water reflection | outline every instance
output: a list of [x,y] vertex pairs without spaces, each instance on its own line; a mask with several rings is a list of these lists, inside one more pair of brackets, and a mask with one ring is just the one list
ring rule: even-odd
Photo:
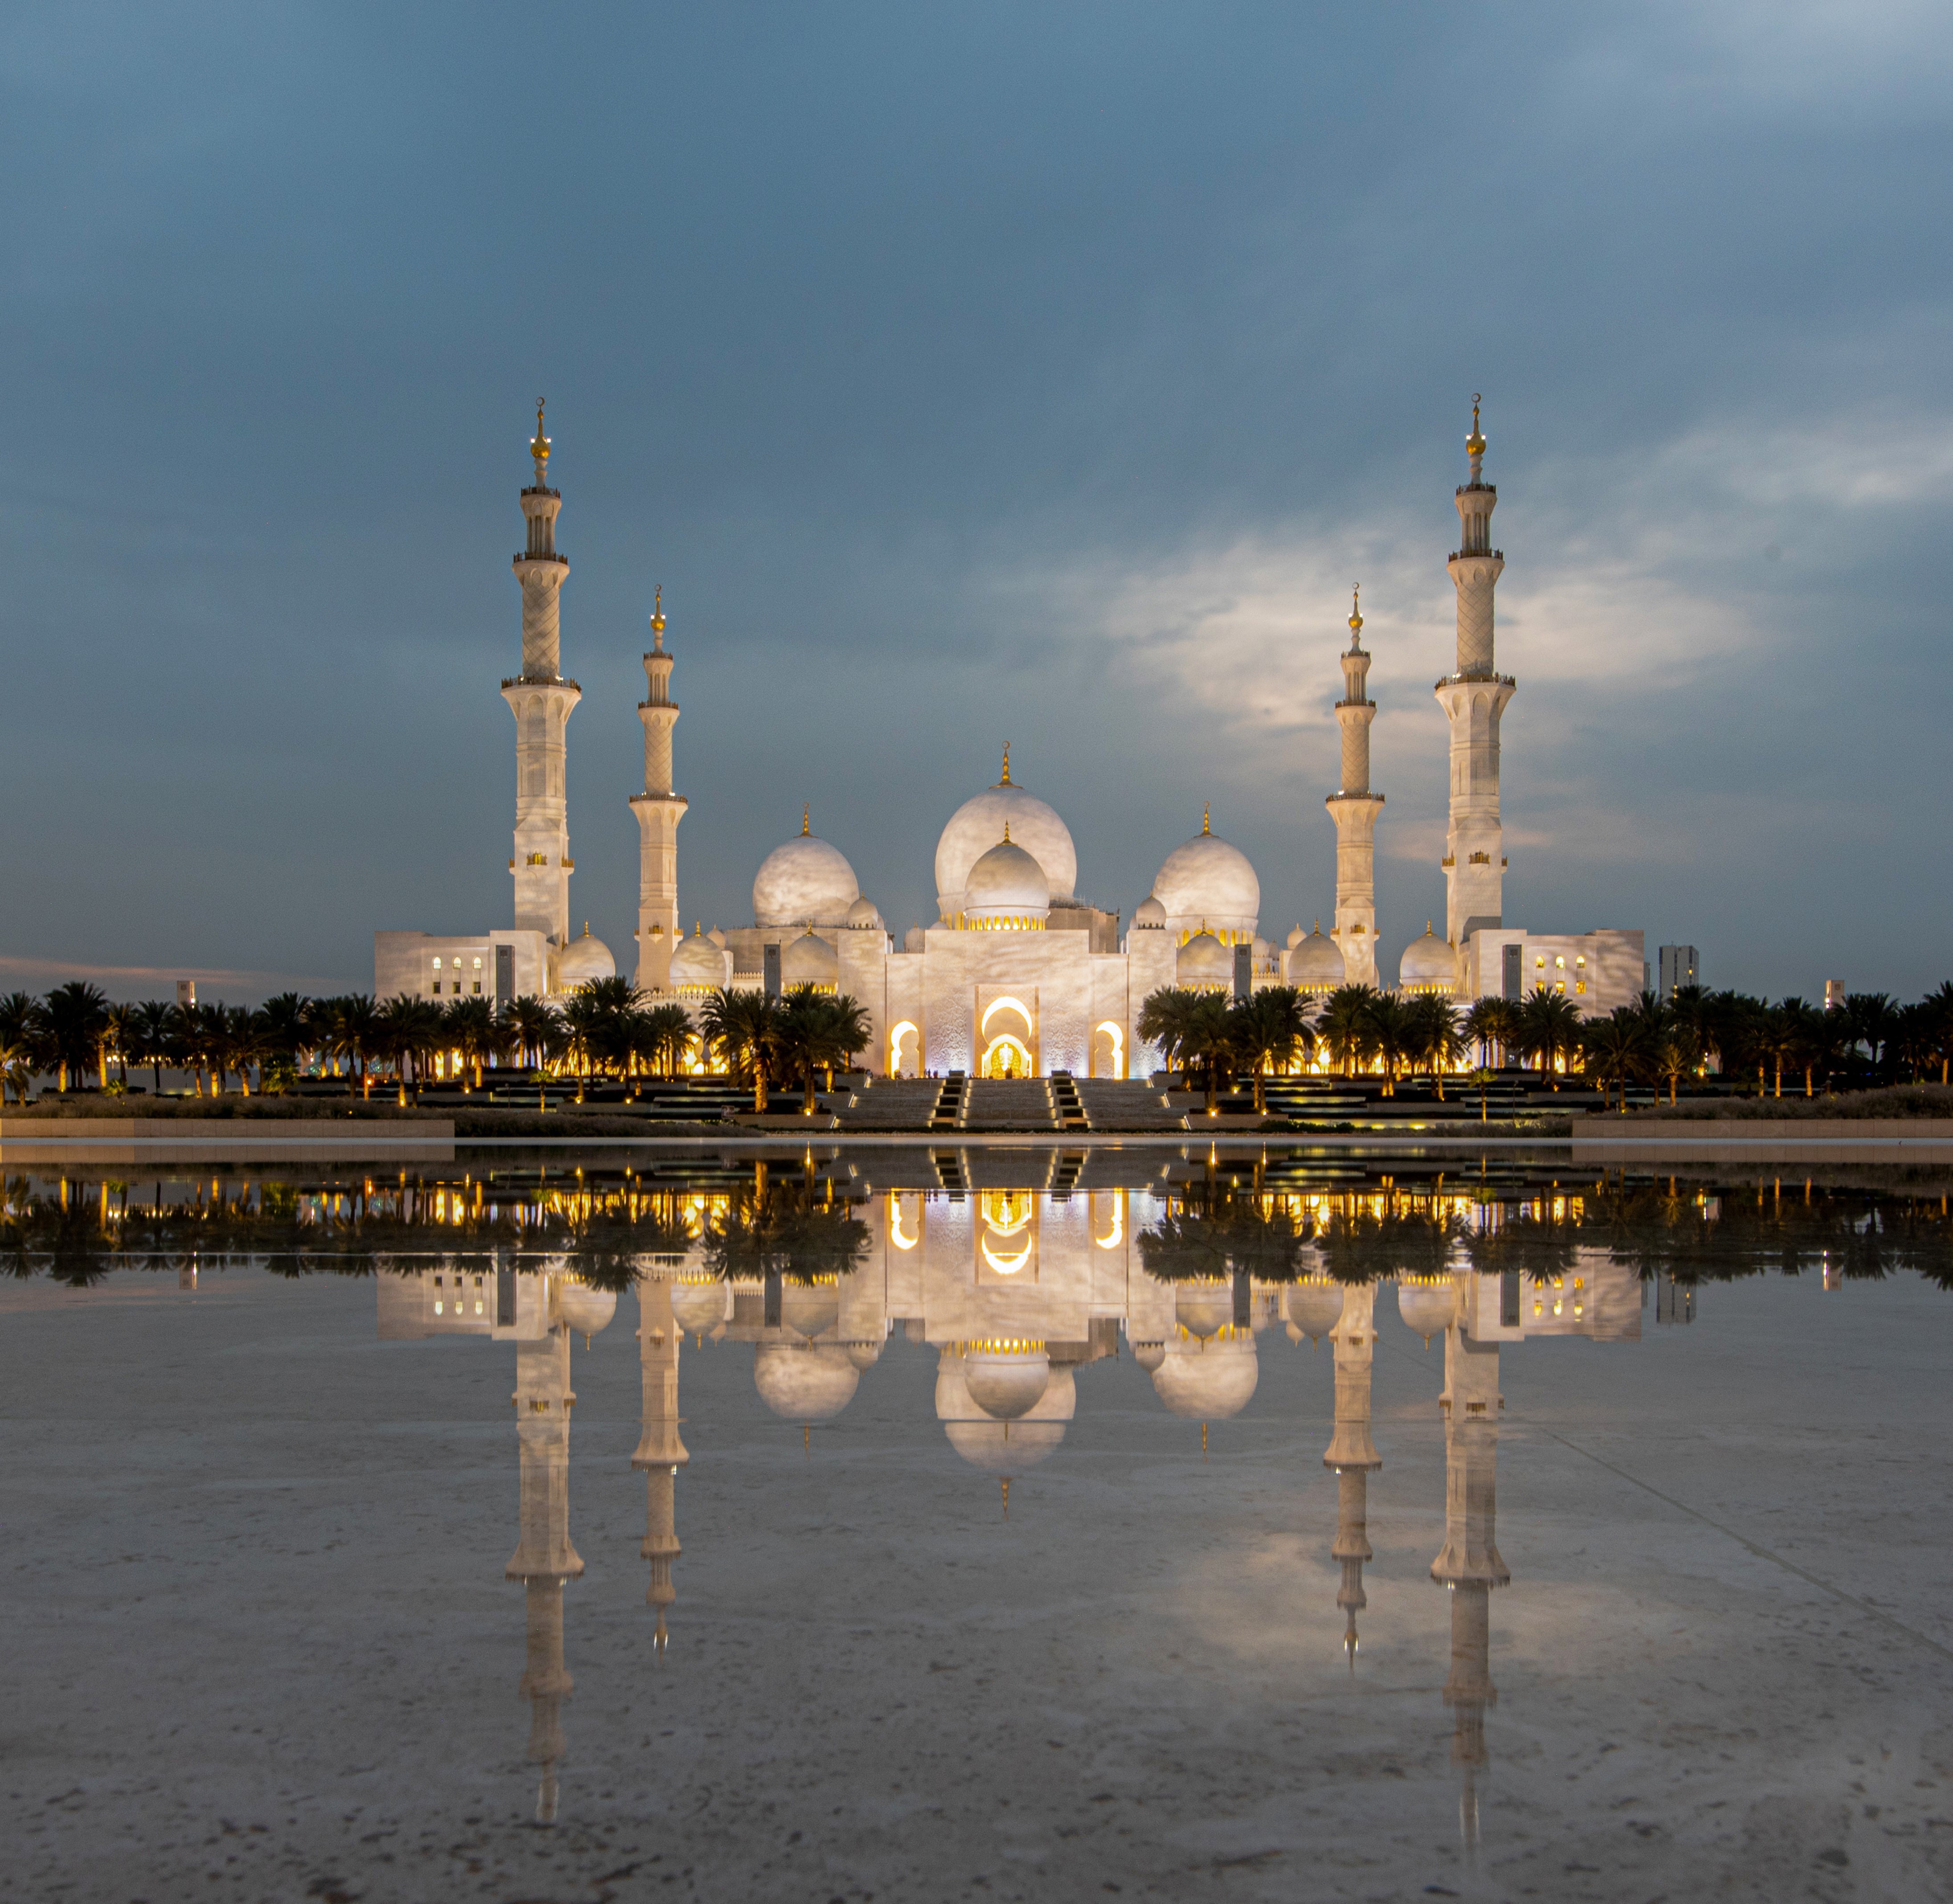
[[540,1821],[557,1817],[572,1682],[565,1646],[566,1588],[584,1573],[570,1517],[571,1339],[603,1336],[622,1299],[635,1302],[642,1403],[633,1468],[644,1477],[648,1655],[663,1657],[676,1594],[677,1477],[690,1459],[679,1430],[683,1339],[750,1347],[754,1394],[773,1415],[802,1430],[843,1418],[895,1339],[936,1351],[935,1421],[960,1460],[1002,1486],[1058,1456],[1099,1379],[1088,1371],[1124,1353],[1147,1372],[1159,1408],[1207,1432],[1250,1407],[1265,1345],[1330,1344],[1334,1418],[1322,1466],[1336,1477],[1335,1596],[1348,1674],[1356,1675],[1366,1607],[1371,1480],[1385,1470],[1371,1420],[1374,1358],[1392,1304],[1412,1336],[1442,1346],[1444,1537],[1428,1572],[1448,1596],[1450,1655],[1443,1686],[1464,1841],[1476,1843],[1487,1746],[1492,1596],[1511,1580],[1496,1530],[1501,1349],[1539,1337],[1635,1342],[1651,1306],[1657,1322],[1691,1320],[1699,1284],[1766,1269],[1820,1275],[1826,1289],[1908,1267],[1950,1284],[1945,1197],[1931,1183],[1715,1179],[1473,1180],[1350,1175],[1310,1182],[1262,1154],[1230,1170],[1214,1156],[1098,1170],[1088,1154],[1056,1161],[1044,1183],[1026,1184],[1021,1160],[955,1153],[799,1160],[647,1182],[638,1173],[294,1185],[248,1177],[158,1184],[147,1198],[112,1182],[19,1180],[8,1185],[0,1245],[13,1272],[87,1281],[111,1268],[330,1270],[375,1275],[378,1333],[392,1341],[459,1334],[513,1345],[519,1529],[504,1575],[524,1591],[528,1743]]

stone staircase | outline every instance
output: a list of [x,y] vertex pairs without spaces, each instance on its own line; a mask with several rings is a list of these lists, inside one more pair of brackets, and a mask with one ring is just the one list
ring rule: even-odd
[[943,1088],[942,1081],[933,1079],[870,1078],[857,1084],[848,1099],[835,1099],[829,1107],[836,1113],[841,1129],[926,1131],[932,1128]]
[[1055,1130],[1061,1128],[1049,1079],[1034,1078],[1019,1079],[986,1079],[967,1080],[961,1128],[970,1130]]
[[1184,1113],[1171,1109],[1163,1093],[1143,1080],[1081,1079],[1075,1082],[1075,1090],[1090,1128],[1096,1131],[1127,1132],[1184,1130],[1187,1127]]

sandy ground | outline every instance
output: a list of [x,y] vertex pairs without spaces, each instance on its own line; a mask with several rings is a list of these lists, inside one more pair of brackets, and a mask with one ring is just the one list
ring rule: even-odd
[[1353,1674],[1336,1606],[1329,1355],[1263,1336],[1259,1391],[1201,1458],[1197,1427],[1167,1417],[1130,1359],[1080,1372],[1078,1417],[1058,1455],[1015,1486],[1006,1523],[995,1483],[960,1463],[933,1417],[933,1353],[895,1339],[846,1413],[810,1442],[759,1403],[748,1348],[685,1348],[677,1602],[661,1661],[645,1605],[634,1302],[575,1360],[572,1530],[588,1571],[566,1589],[566,1738],[557,1823],[535,1824],[521,1587],[503,1580],[517,1514],[512,1348],[484,1342],[378,1342],[371,1282],[234,1276],[190,1293],[132,1276],[76,1297],[19,1285],[0,1302],[0,1493],[7,1697],[0,1705],[0,1896],[32,1900],[1188,1898],[1895,1899],[1953,1895],[1952,1300],[1911,1279],[1825,1294],[1810,1279],[1709,1289],[1697,1323],[1630,1344],[1531,1343],[1503,1355],[1498,1538],[1513,1582],[1491,1600],[1491,1677],[1475,1852],[1462,1840],[1446,1592],[1428,1579],[1443,1530],[1440,1364],[1381,1301],[1367,1612]]

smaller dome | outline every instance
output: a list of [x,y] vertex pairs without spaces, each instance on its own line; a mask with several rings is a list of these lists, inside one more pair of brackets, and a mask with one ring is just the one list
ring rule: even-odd
[[805,1423],[827,1420],[839,1414],[852,1398],[859,1382],[859,1372],[842,1348],[829,1345],[816,1347],[763,1343],[755,1349],[754,1383],[765,1405],[777,1416]]
[[1134,1358],[1139,1367],[1149,1373],[1158,1368],[1165,1361],[1165,1345],[1163,1341],[1141,1341],[1133,1344]]
[[1265,963],[1273,956],[1273,947],[1268,941],[1258,935],[1253,938],[1251,945],[1252,954],[1257,964]]
[[1403,991],[1449,994],[1455,991],[1457,982],[1457,961],[1453,948],[1447,942],[1436,940],[1432,925],[1428,922],[1426,933],[1406,949],[1400,963],[1400,989]]
[[1205,1342],[1186,1340],[1169,1344],[1161,1364],[1152,1375],[1156,1392],[1171,1412],[1185,1419],[1205,1420],[1224,1420],[1237,1414],[1252,1397],[1258,1383],[1259,1364],[1252,1333],[1230,1328]]
[[1343,1286],[1329,1278],[1312,1276],[1299,1279],[1285,1291],[1287,1319],[1292,1329],[1314,1341],[1328,1335],[1341,1317],[1343,1296]]
[[1232,952],[1211,933],[1202,932],[1187,941],[1181,947],[1177,956],[1176,973],[1177,984],[1184,988],[1231,988],[1234,976]]
[[1346,966],[1343,954],[1335,942],[1320,932],[1318,922],[1315,929],[1301,937],[1299,925],[1290,936],[1290,984],[1298,988],[1311,991],[1331,991],[1341,986],[1346,981]]
[[1165,929],[1167,919],[1165,908],[1157,897],[1150,894],[1136,909],[1133,920],[1133,927],[1142,929]]
[[976,860],[967,877],[963,910],[967,918],[982,922],[1045,918],[1050,909],[1050,884],[1039,863],[1030,853],[1011,841],[1007,831],[1004,838]]
[[675,990],[717,990],[726,983],[725,955],[722,949],[696,931],[694,935],[684,940],[673,952],[670,969],[670,984]]
[[882,1339],[853,1339],[843,1345],[844,1351],[851,1364],[858,1371],[864,1371],[878,1361],[884,1347]]
[[1423,1337],[1427,1344],[1449,1326],[1456,1311],[1456,1292],[1451,1276],[1402,1276],[1397,1279],[1397,1302],[1400,1316],[1408,1327]]
[[730,1286],[716,1277],[698,1279],[687,1278],[674,1284],[670,1294],[674,1322],[683,1332],[700,1336],[729,1319],[730,1312]]
[[607,1327],[614,1316],[617,1298],[613,1292],[594,1289],[580,1282],[568,1281],[557,1286],[554,1299],[555,1320],[577,1333],[588,1338]]
[[1049,1356],[1042,1344],[1020,1340],[976,1342],[967,1345],[964,1371],[965,1391],[986,1415],[995,1420],[1014,1420],[1030,1412],[1043,1397],[1051,1375]]
[[586,920],[582,937],[572,940],[557,960],[557,979],[560,989],[569,990],[594,980],[610,978],[616,975],[615,961],[610,950],[603,942],[592,937]]
[[1287,947],[1292,950],[1301,944],[1306,936],[1299,923],[1293,927],[1287,941]]
[[1169,921],[1183,930],[1198,919],[1209,922],[1221,929],[1252,935],[1256,929],[1260,899],[1259,881],[1251,863],[1237,847],[1205,830],[1168,855],[1152,885],[1165,910]]
[[1176,1286],[1174,1294],[1175,1317],[1180,1326],[1193,1338],[1205,1340],[1233,1324],[1234,1300],[1231,1282],[1220,1279],[1183,1282]]
[[881,916],[872,901],[864,896],[857,899],[848,910],[845,922],[851,929],[871,930],[883,928],[883,922]]
[[908,929],[904,936],[903,947],[905,953],[918,954],[925,950],[926,941],[924,929],[917,925]]
[[784,988],[807,983],[830,988],[839,985],[839,954],[832,944],[809,932],[792,941],[783,948],[781,962],[781,983]]

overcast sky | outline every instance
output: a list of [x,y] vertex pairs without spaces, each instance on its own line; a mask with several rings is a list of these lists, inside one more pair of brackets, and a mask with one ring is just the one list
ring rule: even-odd
[[519,659],[519,493],[537,396],[546,393],[563,504],[563,665],[585,693],[569,731],[573,912],[631,963],[646,615],[662,582],[673,650],[685,918],[748,923],[756,865],[812,809],[896,932],[932,915],[935,836],[1012,741],[1014,777],[1057,805],[1077,838],[1081,894],[1129,916],[1203,807],[1259,868],[1268,936],[1333,910],[1336,664],[1353,581],[1368,618],[1382,940],[1390,956],[1444,912],[1444,729],[1431,688],[1453,652],[1454,508],[1473,390],[1482,390],[1501,547],[1498,661],[1519,683],[1503,725],[1507,923],[1547,932],[1622,925],[1701,946],[1710,983],[1820,996],[1827,977],[1912,996],[1948,975],[1948,501],[1953,501],[1953,14],[1931,6],[1009,6],[58,8],[14,14],[5,39],[6,584],[0,771],[12,819],[0,988],[89,975],[127,997],[198,973],[208,995],[371,987],[375,929],[467,932],[509,922],[513,725],[497,689]]

